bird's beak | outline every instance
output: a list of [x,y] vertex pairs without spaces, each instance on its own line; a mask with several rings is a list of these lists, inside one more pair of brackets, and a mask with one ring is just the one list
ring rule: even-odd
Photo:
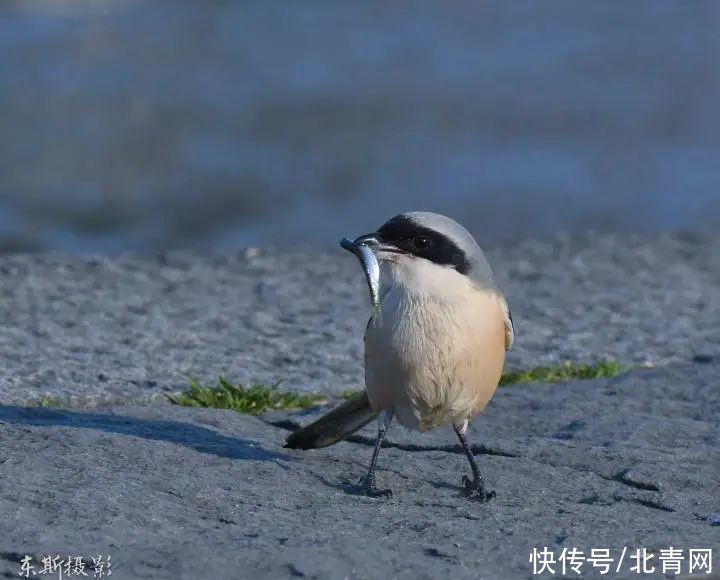
[[385,243],[379,238],[376,233],[363,235],[357,238],[352,242],[354,246],[364,246],[369,248],[376,256],[382,253],[404,253],[397,246]]
[[372,250],[378,249],[381,245],[379,240],[375,234],[367,234],[357,238],[353,241],[353,245],[358,246],[365,246]]

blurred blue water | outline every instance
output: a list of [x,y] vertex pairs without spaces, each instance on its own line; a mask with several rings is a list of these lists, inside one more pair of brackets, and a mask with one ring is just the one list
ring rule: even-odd
[[27,0],[0,4],[0,248],[7,250],[51,248],[76,251],[165,248],[200,244],[333,243],[338,237],[364,232],[399,210],[428,209],[448,213],[468,225],[484,244],[564,230],[650,230],[677,228],[717,228],[720,224],[720,66],[720,3],[647,0],[629,3],[530,2],[337,2],[179,2]]

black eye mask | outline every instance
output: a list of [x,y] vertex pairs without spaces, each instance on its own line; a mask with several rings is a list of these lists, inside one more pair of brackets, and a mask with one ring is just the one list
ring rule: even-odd
[[466,274],[470,266],[465,253],[454,242],[444,235],[430,228],[425,227],[404,216],[396,216],[382,226],[377,233],[377,237],[382,243],[395,246],[403,252],[432,262],[441,265],[451,267],[462,274]]

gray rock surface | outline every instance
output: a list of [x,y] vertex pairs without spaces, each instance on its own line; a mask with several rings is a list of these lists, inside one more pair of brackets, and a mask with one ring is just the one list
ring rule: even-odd
[[[165,404],[161,394],[186,388],[185,372],[210,382],[222,374],[233,380],[283,381],[286,389],[331,392],[361,385],[361,334],[369,308],[357,262],[337,249],[99,258],[44,255],[1,258],[0,346],[5,369],[0,384],[0,577],[16,578],[23,555],[111,555],[114,578],[523,578],[531,576],[530,552],[535,548],[611,548],[616,558],[623,548],[715,548],[714,570],[720,569],[720,486],[720,272],[720,236],[563,237],[487,252],[513,307],[519,338],[508,365],[522,368],[569,359],[591,361],[610,356],[627,363],[652,362],[659,366],[603,380],[502,388],[470,433],[482,470],[498,497],[485,506],[460,498],[458,485],[468,466],[449,428],[421,435],[392,428],[380,461],[379,482],[395,490],[390,501],[355,496],[355,483],[365,470],[374,433],[371,426],[348,441],[326,449],[300,453],[281,448],[289,429],[320,413],[269,413],[259,419],[226,411],[182,408]],[[31,404],[46,396],[78,408],[36,408]],[[627,561],[617,577],[636,578]]]
[[[5,371],[0,379],[0,403],[24,404],[48,397],[76,406],[148,401],[187,388],[186,373],[211,383],[220,375],[236,381],[282,382],[287,390],[333,392],[362,386],[362,336],[369,312],[367,293],[357,261],[338,247],[329,249],[253,250],[237,253],[171,254],[154,257],[68,257],[53,255],[0,257],[0,353]],[[509,357],[509,367],[524,368],[566,360],[593,361],[610,357],[629,363],[687,362],[697,355],[720,357],[720,235],[665,235],[558,237],[545,241],[529,240],[512,247],[489,248],[488,255],[501,287],[507,291],[519,338]]]
[[[530,551],[547,546],[558,555],[563,548],[611,548],[617,560],[623,548],[715,548],[715,567],[720,566],[720,530],[707,519],[717,512],[720,457],[718,365],[697,364],[629,373],[609,380],[503,388],[470,433],[481,468],[498,497],[485,506],[460,497],[458,483],[468,466],[449,428],[421,435],[392,429],[380,459],[379,482],[395,490],[392,500],[371,499],[354,495],[354,484],[363,473],[371,451],[372,429],[334,447],[307,452],[284,450],[281,445],[287,432],[282,426],[309,418],[275,413],[263,420],[226,411],[157,406],[78,410],[1,407],[0,416],[0,574],[15,578],[23,554],[110,554],[115,578],[522,578],[531,576]],[[632,578],[629,558],[616,577]]]

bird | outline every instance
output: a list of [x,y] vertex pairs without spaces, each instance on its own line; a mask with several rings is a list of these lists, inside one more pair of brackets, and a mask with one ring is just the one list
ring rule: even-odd
[[375,471],[382,444],[393,418],[409,430],[424,432],[437,427],[452,425],[470,465],[472,477],[462,476],[462,493],[471,499],[485,503],[496,495],[486,487],[466,435],[470,420],[482,412],[493,396],[502,375],[506,354],[515,340],[513,319],[506,298],[495,282],[491,268],[483,252],[469,231],[453,219],[437,213],[414,211],[395,215],[373,233],[357,237],[351,244],[369,248],[379,264],[379,303],[368,322],[364,337],[365,389],[316,421],[289,434],[285,447],[300,449],[321,448],[340,441],[377,418],[378,430],[367,474],[361,481],[359,491],[370,497],[392,496],[392,490],[378,488]]

